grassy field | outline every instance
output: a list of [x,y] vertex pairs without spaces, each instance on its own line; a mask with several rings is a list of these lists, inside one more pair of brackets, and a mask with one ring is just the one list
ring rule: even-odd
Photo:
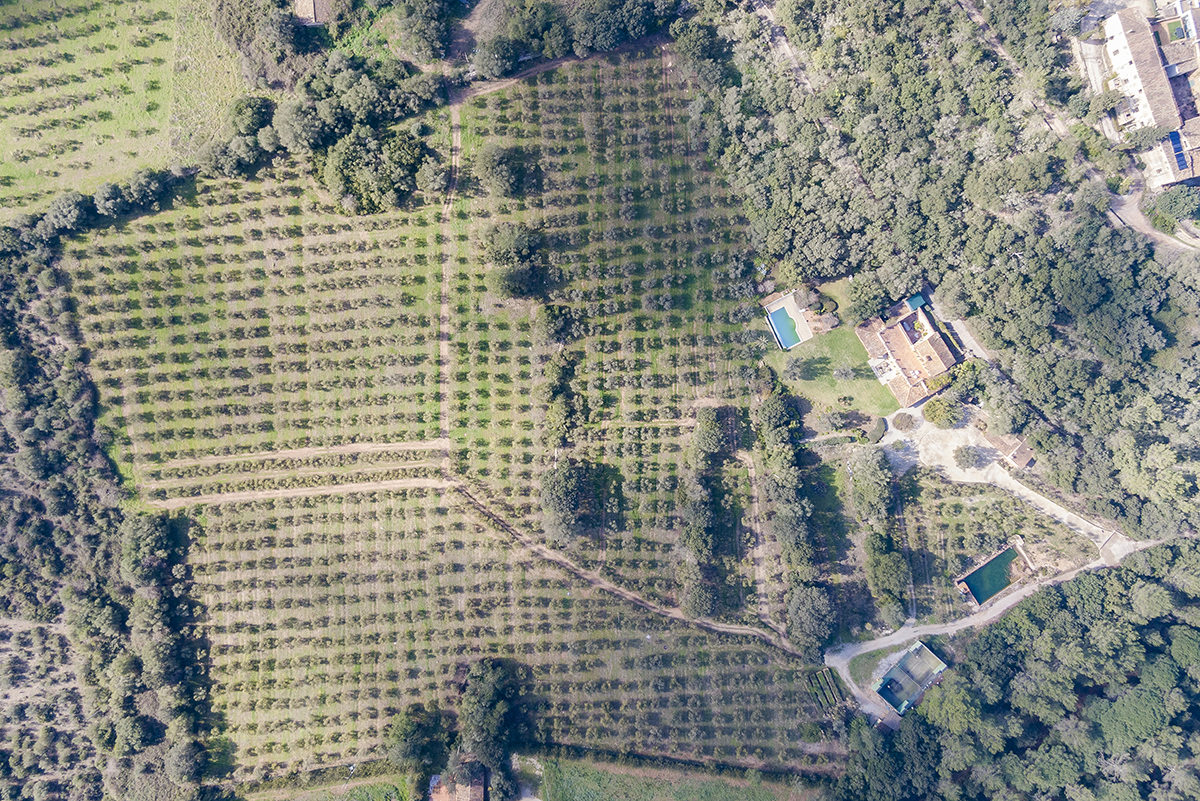
[[[789,368],[800,373],[800,378],[788,378],[786,382],[798,394],[810,400],[817,412],[822,409],[855,410],[884,417],[900,407],[891,392],[875,378],[867,363],[869,357],[850,325],[842,325],[828,333],[822,334],[784,353],[777,348],[771,349],[768,361],[781,376]],[[845,308],[847,279],[820,286],[820,292],[835,301],[839,308]],[[839,368],[852,368],[856,376],[848,381],[835,379],[832,372]]]
[[166,168],[177,159],[190,157],[223,123],[230,100],[244,91],[235,56],[216,38],[206,0],[138,0],[134,2],[102,3],[91,0],[29,0],[0,7],[0,29],[6,30],[7,46],[0,51],[0,196],[0,220],[8,220],[27,207],[41,208],[53,197],[69,190],[93,191],[104,181],[120,182],[142,167]]
[[811,792],[759,780],[702,777],[694,773],[659,769],[641,769],[579,761],[550,760],[545,763],[545,773],[540,795],[543,801],[800,801],[815,795]]
[[189,163],[203,145],[219,133],[233,100],[249,92],[239,66],[240,57],[219,39],[212,21],[212,3],[208,0],[175,0],[176,39],[169,125],[171,149],[176,159]]

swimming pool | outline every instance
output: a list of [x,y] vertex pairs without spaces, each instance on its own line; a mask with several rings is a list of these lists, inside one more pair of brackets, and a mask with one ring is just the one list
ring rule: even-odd
[[782,348],[786,350],[800,343],[795,322],[785,308],[782,307],[768,313],[769,322]]
[[963,579],[977,603],[981,605],[989,599],[1006,588],[1011,582],[1008,568],[1017,556],[1015,549],[1010,548],[996,556],[968,575]]

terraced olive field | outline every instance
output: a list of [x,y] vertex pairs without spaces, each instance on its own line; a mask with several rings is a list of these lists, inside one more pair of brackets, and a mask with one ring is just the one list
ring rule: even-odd
[[[757,364],[771,342],[753,296],[753,271],[737,200],[690,143],[686,115],[690,87],[659,48],[648,48],[638,53],[594,59],[529,78],[506,90],[468,101],[462,108],[464,155],[468,164],[484,144],[500,142],[524,155],[527,192],[520,199],[492,198],[480,187],[457,203],[453,220],[456,266],[452,279],[455,331],[451,435],[456,467],[465,475],[512,499],[512,512],[534,526],[539,510],[529,481],[560,454],[559,444],[545,435],[557,399],[565,401],[573,455],[612,467],[621,476],[607,502],[611,531],[603,540],[578,543],[583,560],[650,597],[671,601],[670,552],[678,534],[674,506],[679,464],[697,406],[747,405],[759,379]],[[489,225],[520,221],[540,231],[551,278],[549,301],[564,319],[565,343],[538,341],[533,304],[500,300],[486,291],[482,234]],[[559,387],[548,387],[547,371],[566,374]],[[736,563],[740,556],[731,535],[726,554]]]
[[[146,503],[192,519],[192,564],[211,648],[212,702],[242,780],[379,758],[388,723],[407,703],[437,699],[452,710],[469,662],[484,656],[510,657],[522,667],[543,743],[759,767],[822,763],[840,747],[823,741],[808,668],[750,636],[708,633],[614,597],[513,541],[498,521],[539,537],[538,477],[565,451],[603,465],[614,477],[603,539],[575,545],[571,558],[652,602],[673,607],[676,475],[697,406],[747,406],[761,378],[752,364],[769,340],[750,296],[749,264],[733,199],[690,145],[674,109],[685,106],[688,88],[654,49],[567,66],[470,101],[460,108],[465,161],[456,198],[443,217],[433,202],[381,216],[343,217],[297,164],[278,161],[251,183],[202,179],[167,210],[70,241],[61,268],[76,297],[113,456]],[[540,336],[536,304],[492,296],[481,242],[490,224],[521,221],[538,229],[550,275],[549,299],[569,326],[565,345]],[[522,148],[528,180],[521,199],[492,197],[471,178],[470,165],[485,138]],[[547,371],[564,358],[571,372],[553,391],[570,397],[571,414],[562,433],[552,427]],[[449,145],[449,114],[429,115],[436,141]],[[746,502],[745,491],[732,486],[730,521]]]
[[407,442],[438,438],[437,289],[436,245],[428,211],[352,221],[323,208],[294,169],[284,167],[251,188],[208,181],[170,210],[70,246],[64,265],[77,296],[84,298],[81,316],[105,410],[104,422],[123,435],[116,452],[118,461],[141,480],[157,480],[144,470],[165,467],[173,478],[195,460],[258,452],[370,442]]
[[410,702],[437,699],[452,708],[469,663],[483,656],[506,657],[519,663],[543,742],[602,750],[759,765],[814,763],[804,740],[819,740],[818,711],[806,686],[810,670],[746,638],[712,635],[653,615],[586,586],[551,565],[510,546],[453,490],[412,489],[213,505],[207,508],[197,529],[193,560],[199,594],[208,610],[216,710],[228,721],[224,734],[235,744],[240,777],[275,775],[292,770],[382,757],[381,739],[392,716]]

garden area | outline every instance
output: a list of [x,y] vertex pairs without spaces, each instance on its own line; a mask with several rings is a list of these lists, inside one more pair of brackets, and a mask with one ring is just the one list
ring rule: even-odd
[[[868,365],[868,356],[851,325],[844,322],[836,328],[815,337],[786,352],[774,348],[768,351],[766,361],[782,376],[793,391],[811,401],[815,411],[855,411],[883,417],[899,408],[895,398],[885,385],[881,385]],[[845,309],[848,302],[846,297],[847,279],[820,285],[819,290],[828,308]]]

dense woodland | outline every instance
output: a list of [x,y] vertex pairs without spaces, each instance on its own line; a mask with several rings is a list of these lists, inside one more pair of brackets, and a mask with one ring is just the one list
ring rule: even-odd
[[[56,199],[45,213],[22,218],[0,238],[0,280],[3,284],[3,379],[0,391],[4,427],[1,442],[4,493],[2,559],[5,615],[36,621],[65,620],[80,689],[90,753],[62,750],[60,762],[45,758],[51,743],[19,741],[0,751],[0,774],[25,781],[4,786],[15,794],[23,785],[44,796],[54,786],[76,798],[166,799],[195,797],[203,764],[202,739],[208,729],[205,695],[206,679],[200,644],[189,639],[196,609],[190,600],[185,521],[154,517],[121,508],[124,493],[103,451],[108,435],[94,426],[96,398],[79,338],[72,296],[54,262],[60,238],[111,221],[114,216],[155,208],[170,192],[175,176],[144,171],[124,185],[105,185],[92,197],[74,193]],[[46,711],[48,718],[71,719],[69,706]],[[39,780],[40,773],[54,776],[53,785]],[[27,748],[42,757],[29,760]]]
[[992,625],[955,642],[955,667],[890,737],[857,722],[850,729],[850,766],[832,796],[845,799],[991,799],[995,798],[1142,799],[1191,799],[1200,791],[1200,721],[1196,717],[1200,654],[1200,549],[1191,543],[1159,546],[1128,558],[1120,568],[1082,576],[1060,587],[1046,588]]
[[[710,69],[721,41],[696,24],[682,53],[699,77],[715,78],[711,91],[691,104],[693,130],[745,194],[759,256],[776,264],[781,285],[854,275],[851,321],[873,315],[894,299],[932,285],[944,314],[965,317],[998,357],[997,367],[965,371],[947,393],[951,400],[977,396],[997,430],[1026,433],[1040,456],[1048,481],[1084,499],[1089,512],[1116,521],[1138,537],[1164,536],[1195,524],[1194,420],[1199,412],[1192,361],[1195,258],[1158,254],[1136,233],[1111,227],[1104,216],[1110,197],[1103,183],[1088,177],[1088,159],[1116,174],[1129,156],[1096,144],[1084,131],[1060,141],[1036,117],[1027,119],[1011,73],[978,42],[973,24],[957,4],[933,2],[907,6],[788,4],[777,9],[791,40],[813,65],[811,95],[782,70],[770,71],[759,18],[733,12],[724,26],[740,81]],[[1046,74],[1061,58],[1045,13],[1033,15],[1020,45],[1028,64]],[[1024,13],[1001,4],[993,13],[1011,21]],[[1082,97],[1076,85],[1060,87],[1059,99]],[[1153,454],[1139,463],[1134,453]]]

